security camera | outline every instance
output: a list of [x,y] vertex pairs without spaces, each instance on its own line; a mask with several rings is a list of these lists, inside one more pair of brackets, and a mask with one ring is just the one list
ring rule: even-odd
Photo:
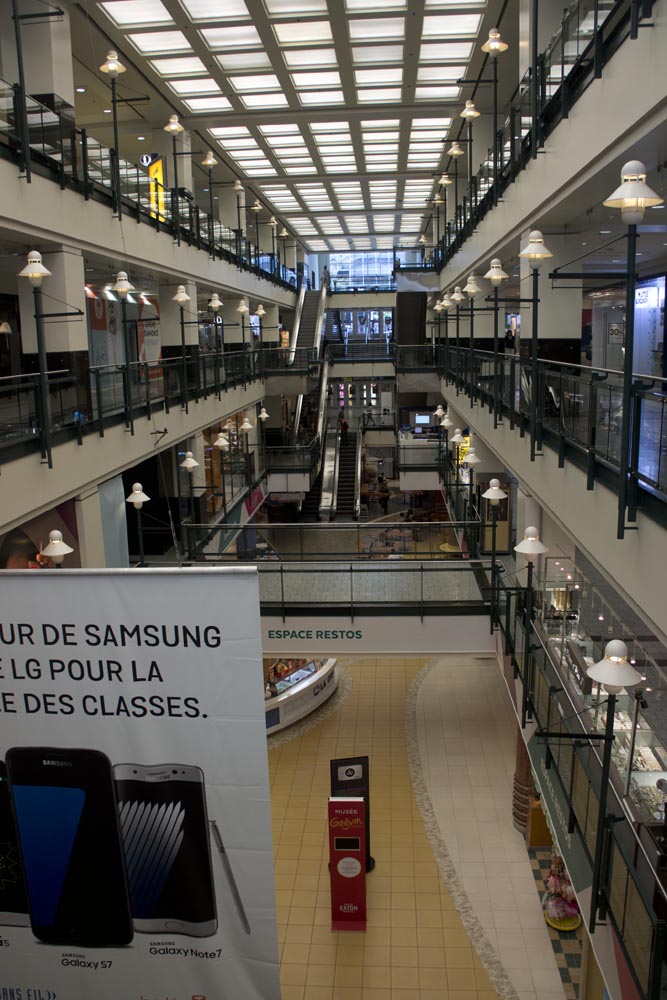
[[663,793],[663,794],[667,794],[667,779],[663,778],[657,779],[656,785],[657,789]]

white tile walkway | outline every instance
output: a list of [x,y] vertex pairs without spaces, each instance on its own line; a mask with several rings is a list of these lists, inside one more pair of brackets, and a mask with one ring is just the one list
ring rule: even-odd
[[496,953],[520,1000],[563,1000],[564,993],[536,889],[524,839],[513,827],[511,810],[517,724],[498,665],[493,659],[454,655],[442,657],[423,676],[416,697],[415,713],[418,748],[424,780],[445,845],[464,891],[486,937]]

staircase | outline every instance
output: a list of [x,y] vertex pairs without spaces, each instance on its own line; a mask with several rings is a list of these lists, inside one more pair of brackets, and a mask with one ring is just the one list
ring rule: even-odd
[[319,506],[321,501],[322,481],[322,471],[320,471],[310,490],[305,496],[302,505],[300,515],[300,522],[314,523],[319,521]]
[[349,433],[347,443],[340,445],[337,497],[336,520],[347,521],[352,521],[354,515],[355,493],[356,451],[356,434]]
[[304,298],[296,347],[299,348],[313,348],[315,341],[317,315],[321,291],[307,291]]

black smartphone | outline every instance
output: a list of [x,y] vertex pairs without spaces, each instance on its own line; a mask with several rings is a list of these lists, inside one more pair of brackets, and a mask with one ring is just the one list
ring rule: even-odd
[[4,762],[0,761],[0,925],[19,926],[29,926],[28,905],[18,844],[11,807],[8,781]]
[[104,754],[96,750],[43,747],[10,748],[5,757],[29,906],[30,921],[35,937],[47,943],[88,947],[122,946],[132,941],[133,933],[111,764]]
[[205,795],[204,775],[200,768],[192,765],[167,764],[150,766],[135,764],[119,764],[114,767],[121,829],[135,930],[149,933],[176,932],[199,937],[213,936],[218,926]]

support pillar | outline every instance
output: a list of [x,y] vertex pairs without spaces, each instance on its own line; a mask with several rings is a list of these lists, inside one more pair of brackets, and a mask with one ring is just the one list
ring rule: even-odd
[[[544,238],[554,256],[542,262],[540,269],[538,292],[538,359],[579,364],[581,359],[581,341],[583,294],[581,281],[558,282],[554,288],[548,277],[549,273],[572,258],[572,241],[570,237],[562,237],[549,234]],[[523,358],[530,358],[531,305],[523,303],[520,308],[521,314],[520,353]],[[521,287],[526,289],[525,298],[529,295],[532,268],[527,260],[519,258]],[[528,234],[528,230],[522,235],[521,246],[526,245]]]
[[516,744],[515,771],[513,779],[512,802],[512,811],[513,825],[522,835],[526,836],[528,820],[530,801],[535,795],[535,789],[530,758],[519,728],[517,724],[516,731]]
[[160,318],[160,337],[163,359],[171,361],[170,384],[175,383],[182,377],[180,368],[176,365],[174,359],[182,360],[184,344],[186,379],[188,390],[199,385],[199,331],[197,307],[197,287],[192,281],[185,281],[184,285],[186,292],[190,297],[190,301],[185,304],[183,318],[184,322],[182,330],[179,304],[173,300],[177,288],[175,284],[160,286],[158,294]]
[[[42,320],[47,358],[47,371],[63,370],[74,376],[77,382],[78,400],[82,409],[92,412],[89,391],[90,386],[87,305],[84,289],[84,263],[82,253],[77,249],[63,246],[43,251],[43,262],[52,275],[44,280],[41,290],[41,309],[43,314],[68,312],[80,309],[82,316]],[[39,367],[33,289],[24,278],[17,281],[21,323],[22,367],[24,372],[36,371]]]
[[[106,568],[106,557],[104,541],[104,528],[99,494],[97,488],[93,487],[90,491],[75,497],[75,511],[80,562],[82,568]],[[124,518],[126,513],[123,507],[120,512]]]

